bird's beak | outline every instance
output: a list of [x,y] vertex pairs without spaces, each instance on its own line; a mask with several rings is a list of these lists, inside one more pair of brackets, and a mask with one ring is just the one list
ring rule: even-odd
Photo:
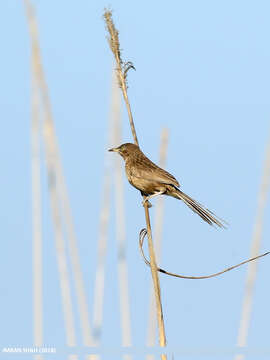
[[118,152],[119,150],[119,148],[112,148],[107,151],[114,152]]

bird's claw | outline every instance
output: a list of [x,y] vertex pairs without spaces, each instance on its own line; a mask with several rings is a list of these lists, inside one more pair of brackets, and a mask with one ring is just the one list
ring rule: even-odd
[[152,207],[152,204],[150,203],[151,202],[146,199],[145,198],[142,202],[142,204],[144,207],[147,202],[147,207],[150,208]]

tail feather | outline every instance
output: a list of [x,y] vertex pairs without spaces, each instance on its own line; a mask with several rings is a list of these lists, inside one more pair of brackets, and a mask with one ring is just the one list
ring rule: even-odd
[[223,219],[219,218],[212,212],[199,203],[197,202],[186,194],[179,190],[180,189],[175,189],[175,191],[171,195],[183,201],[190,209],[196,213],[205,221],[209,224],[212,225],[216,225],[221,228],[225,228],[226,226],[225,227],[226,222]]

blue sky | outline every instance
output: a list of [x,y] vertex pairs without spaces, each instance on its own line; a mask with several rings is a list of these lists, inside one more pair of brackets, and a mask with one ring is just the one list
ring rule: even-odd
[[[186,274],[210,273],[248,258],[256,209],[256,204],[270,122],[270,94],[269,1],[210,1],[128,2],[110,1],[116,26],[119,30],[123,59],[134,62],[137,71],[129,72],[129,94],[141,148],[153,161],[157,161],[161,129],[166,126],[170,132],[167,168],[180,182],[183,190],[231,223],[227,231],[211,229],[181,203],[173,199],[166,199],[163,245],[162,267]],[[99,213],[110,104],[112,56],[105,38],[105,28],[102,18],[103,8],[108,4],[97,1],[34,1],[37,12],[43,61],[49,87],[57,134],[74,216],[84,276],[90,309],[93,301],[91,292],[94,280]],[[28,30],[22,2],[10,0],[0,2],[1,72],[1,117],[2,121],[0,161],[2,170],[0,180],[1,197],[0,216],[1,221],[0,282],[1,304],[0,346],[30,346],[32,342],[32,277],[30,119],[30,46]],[[233,348],[236,343],[246,272],[246,266],[220,277],[202,281],[187,281],[160,276],[168,344],[172,346],[195,348],[206,347]],[[138,347],[144,346],[145,340],[150,274],[140,257],[137,244],[139,230],[145,226],[140,194],[125,181],[125,205],[127,212],[127,243],[131,299],[133,344]],[[65,344],[58,277],[45,171],[43,166],[44,276],[44,309],[46,313],[44,335],[46,344],[62,348]],[[106,280],[105,323],[101,347],[120,346],[119,316],[114,214],[111,218]],[[249,341],[251,347],[266,347],[268,343],[270,294],[268,285],[269,259],[263,258],[259,264]],[[268,205],[261,252],[269,250],[269,209]],[[132,141],[126,112],[123,107],[124,141]]]

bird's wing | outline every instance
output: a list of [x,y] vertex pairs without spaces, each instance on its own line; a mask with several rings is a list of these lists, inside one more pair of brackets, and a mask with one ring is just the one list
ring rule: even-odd
[[136,168],[136,171],[133,171],[132,176],[143,179],[148,180],[150,180],[154,182],[158,182],[166,184],[175,185],[173,186],[179,187],[180,186],[179,182],[175,179],[175,177],[166,171],[155,164],[150,160],[146,157],[142,157],[144,158],[137,158],[136,161],[136,166],[132,169]]

